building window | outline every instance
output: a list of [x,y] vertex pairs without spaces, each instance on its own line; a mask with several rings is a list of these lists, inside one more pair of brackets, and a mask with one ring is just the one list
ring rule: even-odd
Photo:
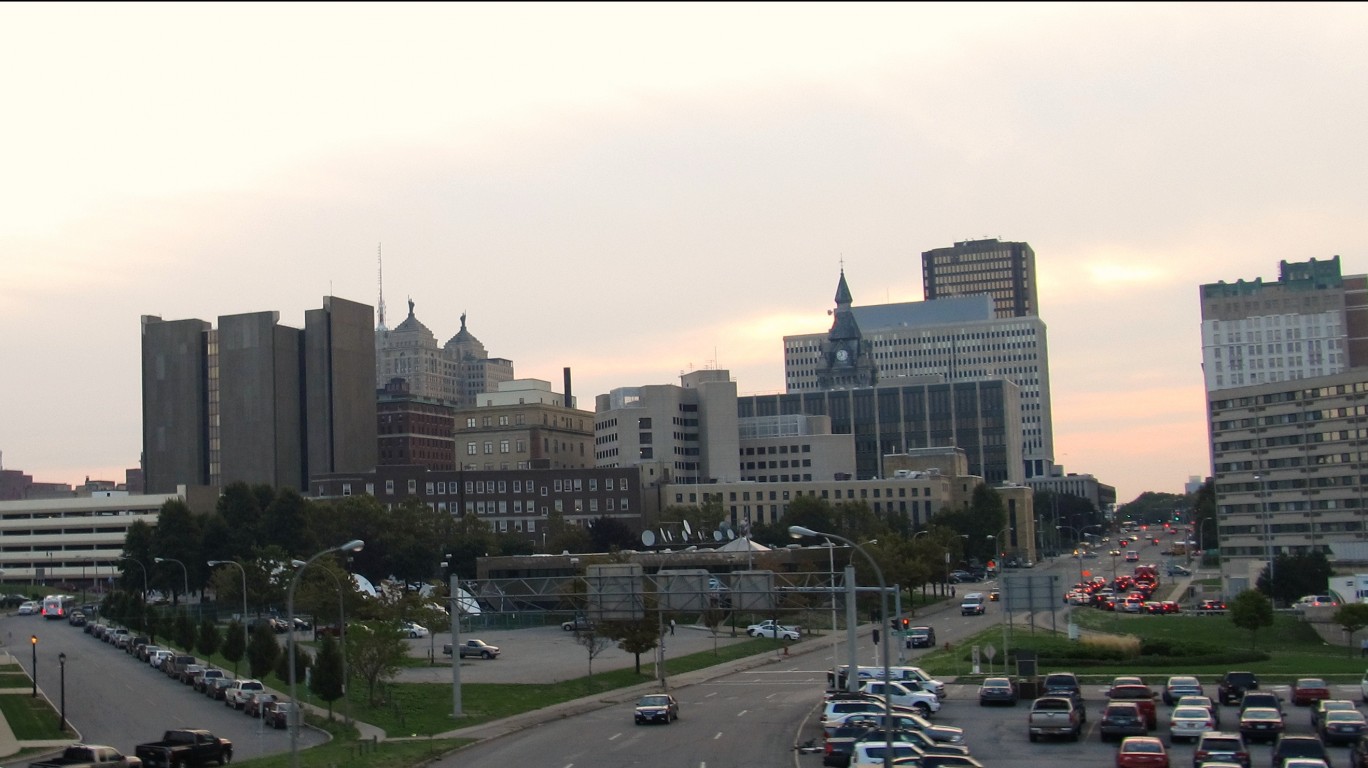
[[391,479],[385,481],[385,491],[386,495],[394,495],[394,481]]
[[351,484],[349,483],[343,483],[342,488],[342,496],[348,496],[352,495]]
[[466,424],[467,428],[476,428],[476,417],[468,417],[466,420]]
[[374,483],[365,483],[365,491],[367,495],[375,496],[374,487]]
[[510,452],[510,441],[505,439],[505,440],[500,441],[500,454],[506,454]]
[[432,482],[427,482],[425,485],[426,496],[433,496],[435,492],[435,484]]
[[597,478],[589,478],[589,491],[594,492],[598,491],[598,485]]
[[484,452],[486,455],[493,454],[493,441],[485,441],[484,446]]
[[417,483],[416,479],[409,479],[407,483],[407,490],[409,494],[416,494],[417,490]]
[[526,523],[527,532],[532,533],[536,533],[536,520],[527,520]]
[[467,443],[467,455],[477,455],[478,452],[477,447],[477,443],[473,441]]
[[501,415],[498,420],[499,426],[509,426],[509,417],[506,415]]

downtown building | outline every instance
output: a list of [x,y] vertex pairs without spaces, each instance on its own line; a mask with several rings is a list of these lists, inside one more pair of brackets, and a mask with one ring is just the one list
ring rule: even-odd
[[374,370],[375,389],[384,391],[397,378],[406,382],[408,395],[425,401],[445,403],[456,409],[474,407],[478,394],[497,391],[499,384],[514,379],[513,362],[507,359],[490,357],[484,346],[466,327],[466,314],[460,315],[461,329],[443,345],[439,345],[434,334],[414,314],[414,301],[408,301],[408,316],[392,330],[386,327],[382,318],[375,331]]
[[1222,574],[1229,593],[1253,586],[1261,570],[1278,554],[1326,553],[1332,560],[1368,560],[1368,510],[1364,448],[1368,443],[1368,275],[1342,275],[1339,256],[1330,259],[1279,263],[1279,279],[1200,285],[1202,356]]
[[1039,315],[1034,251],[1025,242],[1002,242],[994,238],[957,242],[951,247],[930,250],[922,253],[922,266],[924,298],[928,301],[960,296],[987,295],[993,299],[994,317],[1005,318]]
[[235,481],[304,490],[312,474],[373,469],[377,462],[373,311],[371,306],[327,296],[321,308],[306,311],[304,329],[280,325],[278,311],[219,316],[217,327],[198,319],[167,321],[152,315],[142,316],[143,463],[147,494],[175,493],[180,485],[222,487]]

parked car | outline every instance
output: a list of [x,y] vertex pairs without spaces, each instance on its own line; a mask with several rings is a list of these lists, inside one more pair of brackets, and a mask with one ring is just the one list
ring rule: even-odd
[[184,768],[215,763],[221,766],[232,760],[232,741],[214,736],[211,732],[201,729],[166,730],[161,741],[136,745],[135,753],[143,762],[147,768],[172,768],[178,766]]
[[1350,744],[1356,742],[1365,732],[1368,726],[1363,714],[1356,710],[1332,710],[1327,712],[1322,716],[1318,729],[1319,734],[1323,742],[1327,744]]
[[1079,707],[1071,697],[1046,695],[1035,700],[1028,716],[1028,734],[1030,742],[1037,742],[1041,736],[1061,736],[1073,741],[1078,741],[1082,731],[1083,721]]
[[1152,730],[1157,727],[1157,708],[1155,704],[1156,694],[1146,685],[1127,682],[1119,685],[1114,684],[1107,692],[1108,699],[1113,702],[1122,701],[1131,702],[1136,704],[1144,719],[1148,729]]
[[1298,678],[1292,685],[1291,694],[1292,704],[1299,706],[1308,706],[1318,701],[1330,698],[1329,686],[1322,678]]
[[425,638],[429,636],[429,630],[425,627],[414,622],[408,621],[404,621],[401,625],[401,630],[410,638]]
[[1162,741],[1156,737],[1144,736],[1131,736],[1123,739],[1116,756],[1116,768],[1169,768],[1170,764],[1167,751]]
[[1014,707],[1018,699],[1017,689],[1009,677],[991,677],[984,679],[979,688],[979,703],[981,707],[991,704],[1004,704]]
[[785,640],[795,641],[800,638],[800,631],[799,627],[778,624],[772,620],[766,620],[760,623],[747,626],[747,634],[752,637],[766,637]]
[[[475,657],[491,660],[498,657],[500,651],[499,647],[488,644],[481,640],[471,639],[462,642],[459,651],[460,658]],[[453,655],[453,649],[451,643],[444,643],[442,652],[446,655]]]
[[1134,702],[1114,702],[1108,704],[1103,711],[1099,725],[1099,730],[1101,738],[1104,742],[1129,736],[1140,736],[1147,735],[1149,728],[1140,709]]
[[1305,611],[1307,608],[1326,607],[1335,607],[1339,604],[1331,595],[1307,595],[1300,598],[1292,604],[1292,610],[1299,612]]
[[592,631],[594,628],[594,624],[587,616],[579,615],[568,621],[562,623],[561,628],[565,631],[569,632]]
[[37,602],[32,600],[28,600],[19,605],[17,611],[18,615],[32,615],[38,612],[40,608],[40,604]]
[[1324,699],[1317,702],[1310,707],[1310,723],[1313,729],[1318,729],[1320,721],[1324,714],[1329,711],[1334,710],[1357,711],[1357,707],[1355,703],[1349,700]]
[[1169,722],[1170,741],[1175,744],[1183,740],[1196,742],[1203,733],[1216,730],[1217,724],[1211,711],[1205,707],[1180,705],[1174,708],[1170,715]]
[[1251,767],[1251,757],[1241,734],[1221,731],[1210,731],[1200,736],[1195,747],[1193,757],[1193,768],[1199,768],[1205,764],[1217,762],[1226,763],[1235,763],[1247,768]]
[[225,677],[225,671],[218,669],[204,669],[192,680],[191,685],[194,690],[198,692],[204,693],[214,680]]
[[636,704],[634,712],[635,723],[639,725],[654,722],[660,722],[668,725],[679,718],[679,706],[674,697],[668,694],[650,694],[640,698]]
[[282,701],[277,701],[266,709],[262,716],[262,720],[265,725],[278,729],[287,728],[298,709],[297,705],[292,702]]
[[224,675],[208,681],[203,690],[207,697],[216,700],[226,700],[227,692],[233,685],[235,681],[233,678]]
[[1175,704],[1175,708],[1186,706],[1197,706],[1205,709],[1210,713],[1215,725],[1216,730],[1221,729],[1221,708],[1209,696],[1182,696]]
[[1287,760],[1303,758],[1324,760],[1327,766],[1332,766],[1330,755],[1324,744],[1319,738],[1311,736],[1283,735],[1274,746],[1271,761],[1272,768],[1282,768]]
[[1195,695],[1200,696],[1205,695],[1204,687],[1196,676],[1171,676],[1166,683],[1162,696],[1164,703],[1171,706],[1184,696]]
[[244,696],[244,702],[242,710],[246,715],[254,717],[261,717],[266,706],[277,701],[278,697],[274,694],[262,690],[248,693]]
[[1258,741],[1273,742],[1283,733],[1285,727],[1282,715],[1277,709],[1265,707],[1250,707],[1242,710],[1240,715],[1239,726],[1240,732],[1248,744]]
[[260,681],[251,679],[237,679],[225,690],[224,705],[240,710],[244,708],[248,694],[264,690],[264,686]]
[[1235,704],[1239,702],[1247,691],[1259,689],[1259,682],[1254,673],[1246,671],[1231,671],[1224,674],[1218,686],[1218,699],[1221,704]]
[[142,760],[135,756],[125,756],[113,747],[100,745],[82,744],[74,744],[65,748],[60,757],[50,759],[29,764],[29,768],[142,768]]
[[1264,707],[1276,709],[1281,713],[1283,712],[1282,699],[1275,693],[1271,691],[1248,691],[1240,700],[1239,706],[1242,712],[1245,708],[1254,707]]

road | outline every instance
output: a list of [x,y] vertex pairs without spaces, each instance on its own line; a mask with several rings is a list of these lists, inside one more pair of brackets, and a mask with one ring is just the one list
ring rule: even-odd
[[[37,635],[37,682],[40,695],[45,695],[60,709],[62,682],[58,654],[66,653],[65,678],[67,719],[85,742],[108,745],[131,755],[136,744],[160,739],[164,729],[180,727],[205,728],[234,742],[234,759],[245,759],[290,751],[288,731],[263,728],[259,720],[212,700],[104,642],[63,621],[49,621],[38,616],[0,616],[0,640],[26,671],[31,671],[33,655],[29,637]],[[322,733],[306,728],[300,734],[300,749],[325,742]]]

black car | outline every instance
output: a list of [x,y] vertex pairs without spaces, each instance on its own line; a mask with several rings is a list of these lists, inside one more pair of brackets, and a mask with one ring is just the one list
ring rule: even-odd
[[1284,735],[1280,737],[1274,747],[1271,762],[1272,768],[1281,768],[1284,761],[1293,758],[1307,758],[1324,760],[1327,766],[1333,766],[1329,752],[1319,738],[1311,736]]
[[1361,736],[1353,745],[1349,751],[1349,758],[1350,768],[1368,768],[1368,736]]
[[1103,712],[1099,727],[1101,738],[1103,742],[1128,736],[1144,736],[1148,734],[1148,728],[1145,717],[1141,713],[1138,705],[1130,702],[1115,702],[1107,705]]
[[679,718],[679,706],[674,697],[668,694],[650,694],[640,698],[636,704],[634,716],[636,725],[654,722],[660,722],[668,725]]
[[1255,690],[1259,688],[1258,680],[1254,673],[1246,671],[1234,671],[1225,673],[1218,685],[1218,699],[1221,704],[1234,704],[1240,701],[1247,691]]
[[918,626],[908,629],[907,634],[908,639],[912,648],[930,648],[936,646],[936,638],[934,629],[926,626]]
[[1018,691],[1009,677],[992,677],[984,679],[979,688],[979,706],[986,706],[990,704],[1005,704],[1012,707],[1018,702]]

